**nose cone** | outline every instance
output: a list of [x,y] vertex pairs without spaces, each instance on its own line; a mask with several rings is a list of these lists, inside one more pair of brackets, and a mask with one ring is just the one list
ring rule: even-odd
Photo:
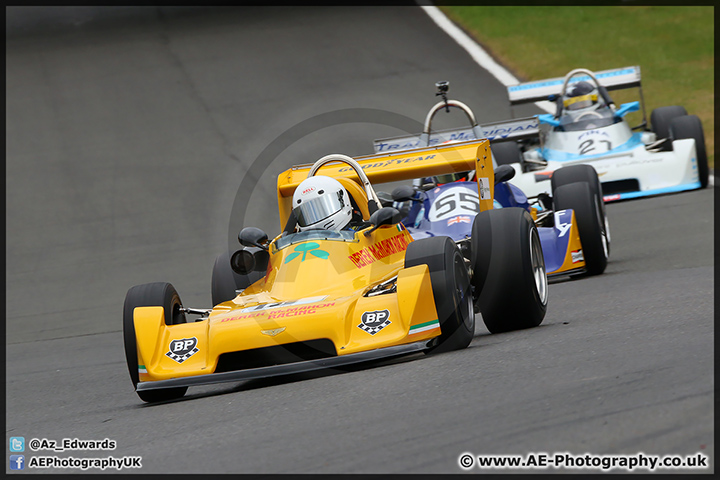
[[364,276],[349,259],[348,244],[344,242],[314,241],[309,241],[286,247],[273,256],[272,267],[273,271],[272,286],[272,296],[281,299],[298,299],[326,294],[331,294],[343,291],[347,293],[348,285],[353,285],[356,276]]

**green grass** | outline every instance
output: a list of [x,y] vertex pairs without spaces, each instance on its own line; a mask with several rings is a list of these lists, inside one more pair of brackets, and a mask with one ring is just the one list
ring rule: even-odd
[[[443,6],[443,12],[472,36],[522,81],[561,77],[574,68],[600,70],[635,65],[641,66],[643,92],[648,118],[652,109],[667,105],[683,105],[689,113],[698,115],[703,123],[710,166],[714,165],[714,7],[648,6],[528,7],[494,6]],[[617,104],[638,99],[637,89],[610,92]],[[639,113],[628,120],[635,126],[641,118]]]

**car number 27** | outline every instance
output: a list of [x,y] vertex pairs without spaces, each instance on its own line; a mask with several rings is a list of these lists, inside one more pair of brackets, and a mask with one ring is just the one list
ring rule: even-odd
[[437,198],[432,205],[428,215],[428,219],[433,222],[442,220],[451,217],[461,215],[475,214],[479,213],[479,197],[477,192],[465,187],[454,187],[446,190],[441,194]]
[[591,130],[580,135],[578,139],[577,149],[579,155],[583,155],[603,153],[612,150],[612,143],[610,139],[610,135],[607,132],[599,130]]
[[594,141],[593,139],[589,139],[582,142],[579,146],[579,154],[582,155],[588,154],[595,151],[597,148],[601,152],[611,151],[612,147],[611,142],[605,139]]

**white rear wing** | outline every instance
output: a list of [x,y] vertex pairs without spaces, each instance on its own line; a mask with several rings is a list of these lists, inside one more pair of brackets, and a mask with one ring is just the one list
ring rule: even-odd
[[[452,129],[432,132],[429,139],[429,145],[421,145],[421,134],[374,140],[374,152],[379,153],[401,151],[425,147],[432,147],[447,143],[452,143],[464,141],[477,140],[472,128],[468,127],[460,129]],[[536,117],[529,117],[516,119],[484,125],[480,125],[483,136],[492,142],[511,140],[517,140],[534,136],[538,134],[538,121]]]
[[[564,77],[555,78],[537,81],[527,82],[511,86],[507,88],[509,100],[511,105],[547,100],[549,95],[557,95],[561,93]],[[600,84],[605,87],[608,91],[625,88],[640,87],[641,79],[640,66],[632,66],[621,68],[594,72],[594,74]],[[587,75],[575,75],[570,79],[570,83],[591,80]]]

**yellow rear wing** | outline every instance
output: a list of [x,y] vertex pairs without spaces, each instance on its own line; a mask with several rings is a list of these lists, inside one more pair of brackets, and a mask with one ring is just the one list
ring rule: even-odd
[[[480,194],[480,211],[492,209],[492,200],[494,196],[494,174],[490,144],[487,138],[432,147],[426,147],[398,152],[367,155],[353,158],[359,163],[372,185],[466,171],[475,170]],[[313,164],[294,166],[278,175],[277,187],[281,229],[285,226],[292,208],[292,196],[297,186],[306,178]],[[318,170],[317,175],[323,175],[335,178],[343,177],[355,180],[359,186],[361,182],[353,168],[342,162],[326,164]]]

